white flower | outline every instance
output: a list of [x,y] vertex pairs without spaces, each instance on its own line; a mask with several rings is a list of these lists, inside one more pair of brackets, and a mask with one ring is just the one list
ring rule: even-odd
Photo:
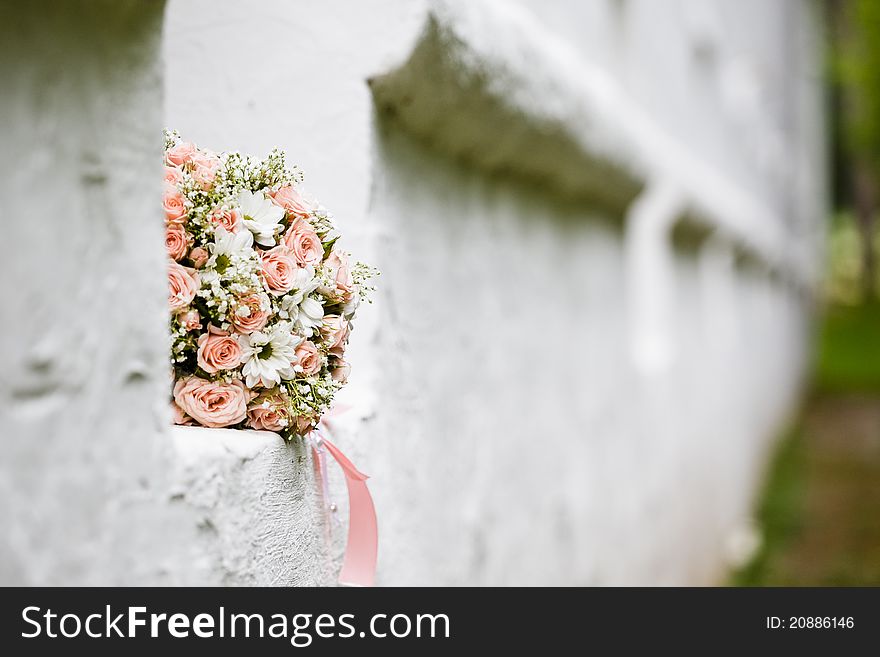
[[208,245],[213,257],[214,263],[219,256],[225,256],[229,258],[240,255],[246,256],[248,251],[252,249],[253,243],[253,238],[250,232],[242,230],[236,233],[227,232],[222,226],[217,226],[214,235],[214,243]]
[[239,195],[238,200],[242,212],[244,225],[254,234],[254,238],[258,244],[271,247],[275,245],[275,235],[283,229],[279,222],[284,218],[284,210],[273,202],[262,192],[251,192],[247,190],[242,190]]
[[[204,269],[200,270],[200,280],[202,284],[202,289],[209,289],[220,285],[220,275],[212,268],[208,267]],[[213,267],[216,263],[216,259],[214,261],[209,264]]]
[[289,379],[295,376],[292,364],[296,359],[295,349],[303,339],[293,334],[291,325],[286,322],[279,322],[267,330],[239,336],[238,340],[242,351],[241,361],[244,365],[242,369],[247,387],[252,388],[259,384],[266,388],[270,388],[280,383],[281,378]]
[[298,315],[295,322],[295,325],[310,336],[312,335],[314,329],[321,326],[324,315],[323,306],[312,297],[306,297],[300,305]]
[[281,299],[281,309],[285,316],[302,332],[307,336],[311,336],[314,328],[320,327],[324,314],[323,308],[320,302],[308,296],[318,288],[320,281],[314,275],[314,269],[311,265],[297,270],[292,290]]
[[361,299],[359,294],[356,290],[350,301],[343,306],[342,314],[348,319],[352,319],[354,316],[360,304]]
[[320,282],[315,276],[315,270],[310,264],[305,267],[298,268],[295,274],[292,288],[285,297],[284,301],[293,306],[297,306],[301,304],[306,297],[314,291],[318,287]]

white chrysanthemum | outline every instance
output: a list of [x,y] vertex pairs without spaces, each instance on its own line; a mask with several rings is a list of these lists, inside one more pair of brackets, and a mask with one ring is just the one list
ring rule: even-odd
[[315,329],[321,325],[324,313],[321,303],[308,296],[318,288],[320,282],[315,276],[314,268],[310,266],[298,269],[296,273],[293,289],[281,299],[281,307],[283,315],[293,322],[297,329],[310,337]]
[[267,330],[239,336],[238,340],[242,351],[241,360],[244,364],[242,370],[247,387],[252,388],[259,384],[266,388],[270,388],[279,384],[282,378],[289,379],[295,376],[292,364],[296,359],[295,349],[304,339],[293,334],[289,323],[279,322]]
[[214,235],[214,243],[208,245],[213,257],[209,264],[213,264],[219,256],[225,256],[229,258],[240,255],[245,256],[249,254],[245,253],[253,248],[253,237],[249,231],[240,230],[238,233],[227,232],[222,226],[217,226]]
[[273,202],[262,192],[251,192],[247,190],[242,190],[239,195],[238,200],[242,212],[244,224],[254,236],[257,243],[263,246],[271,247],[276,244],[275,236],[283,229],[280,223],[284,216],[284,210]]
[[324,311],[322,306],[316,299],[307,296],[299,306],[299,311],[294,325],[303,332],[311,336],[315,329],[321,326],[324,315]]

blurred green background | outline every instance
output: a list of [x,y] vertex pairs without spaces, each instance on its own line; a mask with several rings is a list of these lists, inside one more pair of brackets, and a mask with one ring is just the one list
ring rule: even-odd
[[818,301],[821,320],[817,332],[813,376],[801,414],[781,442],[756,513],[763,543],[752,561],[732,576],[732,584],[750,586],[839,586],[880,585],[880,293],[878,203],[880,196],[880,0],[830,0],[820,5],[825,13],[828,39],[827,79],[831,144],[832,215],[829,219],[826,278]]

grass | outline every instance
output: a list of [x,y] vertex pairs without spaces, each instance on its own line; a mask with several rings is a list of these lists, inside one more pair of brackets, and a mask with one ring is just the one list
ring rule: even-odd
[[880,303],[875,302],[857,306],[836,306],[828,309],[820,333],[814,386],[817,391],[827,393],[854,392],[880,392]]
[[757,514],[757,520],[763,532],[761,547],[750,563],[732,575],[731,584],[735,586],[760,586],[772,579],[775,555],[787,549],[802,530],[804,523],[804,455],[802,447],[802,427],[797,427],[782,440],[775,456],[771,472],[761,496],[761,502]]
[[819,338],[814,386],[798,423],[780,443],[756,514],[763,533],[763,544],[751,563],[732,575],[730,583],[739,586],[880,586],[880,452],[880,303],[851,307],[835,307],[827,312]]

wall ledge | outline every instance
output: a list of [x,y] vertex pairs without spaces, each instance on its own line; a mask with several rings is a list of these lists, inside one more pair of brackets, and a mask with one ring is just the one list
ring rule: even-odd
[[785,227],[784,218],[759,198],[714,168],[665,131],[632,100],[611,77],[542,28],[526,10],[492,2],[470,3],[434,2],[423,31],[405,63],[368,81],[381,117],[438,150],[489,173],[508,174],[536,183],[557,195],[586,202],[619,218],[647,185],[657,183],[678,188],[683,200],[681,219],[700,224],[797,285],[812,282],[809,244],[797,242]]
[[334,568],[330,558],[326,521],[308,447],[298,442],[288,443],[274,432],[175,426],[171,428],[172,462],[166,500],[169,517],[174,519],[177,560],[167,563],[169,583],[211,585],[325,585],[333,583]]

